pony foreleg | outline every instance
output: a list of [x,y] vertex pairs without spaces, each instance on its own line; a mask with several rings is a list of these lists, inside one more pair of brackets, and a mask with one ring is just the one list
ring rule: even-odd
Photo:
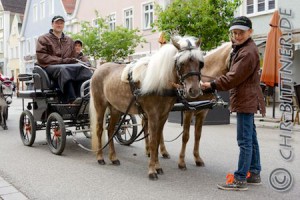
[[197,166],[201,166],[199,167],[205,166],[204,162],[200,156],[199,149],[200,145],[200,141],[201,137],[203,123],[205,118],[208,111],[209,110],[201,110],[200,112],[195,115],[196,120],[195,121],[195,139],[193,152],[194,158],[196,165]]
[[154,121],[149,121],[148,126],[149,126],[150,140],[150,157],[148,173],[149,179],[154,180],[158,179],[157,173],[158,174],[162,174],[163,172],[162,168],[160,166],[158,158],[158,147],[161,137],[163,126],[165,121],[161,119],[161,121],[157,120],[153,122]]
[[185,170],[187,169],[186,167],[185,158],[186,146],[189,139],[189,137],[190,125],[193,114],[193,112],[189,112],[187,111],[185,112],[184,112],[183,129],[182,144],[180,153],[179,158],[178,165],[179,169]]

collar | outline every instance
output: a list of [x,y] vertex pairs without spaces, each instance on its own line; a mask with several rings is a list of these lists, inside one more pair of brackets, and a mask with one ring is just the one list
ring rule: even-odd
[[234,52],[238,51],[239,49],[247,45],[252,39],[250,36],[244,43],[237,45],[233,43],[232,46]]
[[65,34],[62,32],[61,38],[58,38],[55,34],[54,36],[53,29],[50,29],[49,32],[51,35],[59,39],[64,39],[65,38]]

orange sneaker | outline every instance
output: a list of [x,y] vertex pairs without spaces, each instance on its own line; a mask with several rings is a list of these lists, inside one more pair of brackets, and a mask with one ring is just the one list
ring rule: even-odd
[[229,173],[228,175],[227,173],[226,179],[226,183],[224,184],[217,184],[217,186],[219,189],[231,191],[243,191],[248,190],[247,183],[247,181],[246,180],[242,181],[236,180],[234,177],[234,175]]

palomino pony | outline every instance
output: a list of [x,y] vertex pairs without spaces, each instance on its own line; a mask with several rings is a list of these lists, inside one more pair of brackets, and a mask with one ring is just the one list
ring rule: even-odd
[[[179,157],[178,166],[181,170],[186,170],[185,157],[186,146],[189,139],[189,134],[191,121],[193,116],[195,116],[194,144],[193,153],[196,166],[204,166],[204,162],[200,156],[199,152],[199,148],[202,130],[202,126],[206,116],[208,112],[208,109],[202,109],[204,110],[190,111],[184,111],[183,120],[183,128],[182,145]],[[203,82],[212,80],[219,76],[227,73],[229,69],[230,52],[232,48],[232,42],[228,42],[215,49],[207,53],[204,57],[205,64],[201,71],[201,79]],[[161,153],[165,159],[170,157],[165,147],[164,140],[162,137],[161,141],[160,146]],[[190,101],[194,101],[209,100],[215,97],[213,94],[206,94],[195,99],[189,99]],[[146,153],[150,153],[147,150],[147,142],[146,145]]]
[[[174,84],[181,84],[184,88],[185,97],[190,98],[197,98],[201,93],[199,86],[200,80],[200,71],[203,65],[203,57],[199,47],[200,42],[190,37],[181,38],[177,37],[172,40],[174,44],[166,44],[155,54],[150,59],[148,66],[140,77],[140,81],[137,83],[138,90],[132,91],[129,83],[121,81],[121,77],[124,65],[113,63],[106,63],[97,68],[92,77],[90,85],[90,115],[91,123],[93,148],[97,150],[97,160],[100,165],[105,164],[102,149],[102,143],[103,121],[105,114],[105,110],[109,107],[111,116],[108,131],[108,138],[112,138],[115,127],[120,119],[121,113],[142,114],[147,117],[147,126],[150,138],[150,160],[148,168],[148,176],[152,181],[158,178],[157,174],[162,174],[163,170],[160,166],[158,158],[158,148],[163,130],[164,125],[168,117],[168,114],[176,101],[176,95],[166,95],[166,91],[174,91]],[[109,140],[109,158],[114,165],[121,164],[116,155],[113,140]],[[135,94],[139,90],[139,95]]]

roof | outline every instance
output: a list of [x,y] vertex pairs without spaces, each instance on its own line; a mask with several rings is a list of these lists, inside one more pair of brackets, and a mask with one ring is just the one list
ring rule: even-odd
[[0,0],[2,4],[4,12],[5,11],[11,11],[9,12],[24,14],[25,9],[27,0]]
[[75,10],[76,0],[62,0],[62,2],[64,6],[65,10],[67,14],[72,14],[74,11]]

